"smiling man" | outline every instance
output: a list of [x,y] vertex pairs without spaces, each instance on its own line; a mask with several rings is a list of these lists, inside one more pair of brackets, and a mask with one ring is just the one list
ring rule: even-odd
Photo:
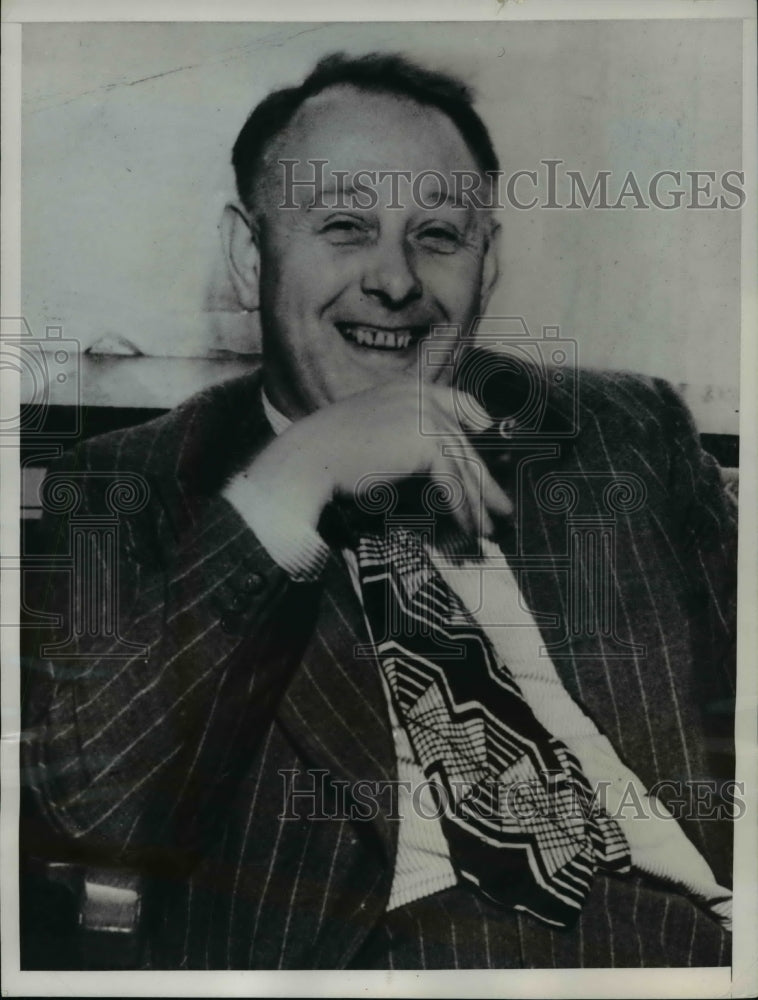
[[[296,519],[314,529],[325,506],[336,493],[350,496],[364,475],[382,470],[398,478],[445,467],[472,482],[466,466],[440,454],[438,435],[454,435],[467,450],[449,388],[449,367],[428,366],[420,370],[425,382],[446,381],[438,393],[426,385],[426,418],[437,423],[437,435],[408,434],[419,424],[419,341],[437,326],[468,332],[488,301],[498,272],[492,215],[454,198],[457,176],[496,169],[497,161],[483,127],[474,151],[446,112],[392,89],[367,61],[352,84],[328,68],[309,85],[315,92],[296,107],[286,124],[264,147],[258,130],[267,113],[266,103],[251,116],[234,149],[241,202],[226,208],[222,227],[231,277],[242,305],[260,311],[264,359],[264,392],[269,403],[290,420],[309,417],[265,452],[227,486],[226,495],[261,534],[260,513],[271,503],[270,532],[293,534]],[[406,180],[429,174],[433,164],[437,191],[425,190],[421,205]],[[481,496],[469,491],[459,519],[470,522]],[[509,506],[495,486],[487,494],[496,510]],[[345,427],[367,429],[342,442]],[[253,141],[260,149],[257,162],[246,145]],[[278,539],[269,536],[269,550],[279,554]],[[461,100],[449,84],[447,100]],[[481,461],[473,465],[489,479]],[[297,454],[297,469],[287,459]],[[295,518],[282,517],[292,507]]]
[[[252,112],[233,149],[239,199],[225,209],[222,228],[230,274],[242,307],[261,313],[262,372],[205,392],[157,421],[89,442],[58,465],[56,473],[74,478],[91,514],[105,508],[108,476],[138,472],[150,493],[144,506],[123,518],[117,600],[120,639],[136,651],[116,659],[113,635],[81,634],[75,657],[39,659],[30,700],[27,764],[40,815],[79,849],[149,873],[150,962],[154,968],[493,968],[729,964],[731,880],[728,767],[714,765],[708,734],[709,706],[727,703],[733,690],[735,512],[681,402],[664,382],[625,375],[541,370],[531,387],[544,395],[539,427],[503,419],[525,392],[518,379],[498,374],[499,399],[451,376],[497,279],[496,222],[481,201],[460,197],[459,178],[476,176],[485,191],[499,162],[464,85],[391,55],[325,58],[301,86],[273,93]],[[45,591],[44,607],[67,617],[81,592],[56,579]],[[439,327],[447,330],[445,364],[424,363]],[[66,527],[48,517],[50,540]]]
[[[292,419],[352,394],[417,371],[417,341],[435,325],[450,324],[468,330],[488,298],[497,273],[490,216],[447,200],[435,211],[414,203],[409,185],[400,185],[399,164],[405,177],[417,177],[433,166],[454,192],[454,172],[484,170],[456,127],[442,110],[424,107],[406,96],[345,85],[331,86],[303,102],[285,129],[270,144],[259,170],[265,171],[263,180],[240,178],[245,207],[228,209],[226,224],[233,278],[240,299],[249,309],[260,308],[266,358],[266,387],[272,402]],[[361,175],[376,207],[364,209],[350,179]],[[291,159],[301,168],[291,176],[278,165]],[[319,162],[327,164],[327,173],[313,169]],[[296,208],[278,207],[294,200]]]

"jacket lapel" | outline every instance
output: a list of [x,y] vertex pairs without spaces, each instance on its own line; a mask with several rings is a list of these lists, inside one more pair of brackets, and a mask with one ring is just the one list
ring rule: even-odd
[[375,658],[356,655],[357,647],[368,643],[362,611],[342,556],[334,552],[324,571],[321,605],[316,626],[280,707],[278,719],[315,767],[325,767],[332,778],[348,782],[348,791],[354,790],[358,784],[363,796],[377,803],[376,828],[388,854],[392,856],[396,822],[389,818],[392,801],[387,783],[397,778],[394,748],[386,701]]

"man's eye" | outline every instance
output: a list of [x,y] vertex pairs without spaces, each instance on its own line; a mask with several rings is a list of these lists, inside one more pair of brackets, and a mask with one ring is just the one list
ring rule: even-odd
[[328,237],[329,241],[334,244],[352,243],[362,239],[367,235],[367,227],[356,220],[342,218],[329,221],[321,227],[320,232]]
[[461,244],[461,238],[458,232],[445,227],[435,226],[430,226],[418,233],[417,238],[423,246],[436,252],[451,253],[455,251]]

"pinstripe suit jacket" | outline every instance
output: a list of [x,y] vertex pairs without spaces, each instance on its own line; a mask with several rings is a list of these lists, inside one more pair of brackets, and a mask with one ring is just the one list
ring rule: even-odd
[[[340,557],[333,557],[319,584],[293,584],[218,490],[226,478],[269,439],[255,375],[208,390],[157,420],[87,442],[58,465],[85,482],[85,511],[97,514],[104,502],[98,471],[137,471],[149,485],[149,502],[120,523],[118,614],[121,636],[146,648],[128,659],[111,659],[112,638],[81,637],[79,659],[36,659],[29,701],[27,775],[44,820],[92,856],[117,857],[154,874],[153,961],[158,968],[338,968],[346,965],[387,906],[398,826],[386,801],[371,820],[354,821],[337,808],[338,782],[387,781],[396,775],[391,733],[376,664],[354,657],[354,645],[366,639],[359,606]],[[579,432],[573,439],[523,455],[516,499],[515,529],[500,541],[545,638],[566,688],[608,736],[621,757],[647,785],[668,781],[660,796],[679,813],[684,781],[728,777],[729,751],[715,764],[708,721],[729,710],[732,698],[736,513],[721,488],[717,465],[702,452],[688,413],[672,390],[661,381],[628,375],[581,372],[550,401],[556,412],[579,396]],[[560,475],[578,487],[578,514],[607,514],[602,490],[619,473],[633,474],[644,484],[645,500],[634,511],[615,511],[616,559],[608,585],[616,616],[616,637],[568,628],[567,510],[535,498],[546,475]],[[681,823],[724,884],[731,878],[730,824],[706,818],[708,802]],[[599,876],[586,908],[609,912],[609,943],[586,957],[588,964],[608,965],[617,911],[630,905],[619,880]],[[643,878],[635,884],[635,899],[655,903],[637,934],[661,934],[667,893]],[[52,573],[36,606],[72,614],[66,574]],[[303,798],[291,803],[301,818],[281,819],[293,770],[297,788],[314,788],[317,814],[337,814],[334,820],[307,819],[313,805]],[[62,553],[68,544],[66,522],[51,516],[45,521],[49,552]],[[501,931],[518,948],[534,923],[505,912]],[[622,916],[616,933],[629,933],[632,917]]]

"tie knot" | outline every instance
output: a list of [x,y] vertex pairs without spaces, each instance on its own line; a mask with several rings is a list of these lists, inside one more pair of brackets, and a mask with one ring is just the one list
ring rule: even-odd
[[359,555],[383,561],[389,565],[395,574],[401,576],[430,566],[430,558],[421,539],[412,531],[402,526],[388,526],[384,535],[367,534],[362,536],[359,543]]
[[376,569],[382,567],[410,598],[435,575],[432,562],[421,540],[415,533],[403,526],[388,526],[385,535],[363,535],[360,539],[358,547],[359,564],[366,569],[372,567]]

